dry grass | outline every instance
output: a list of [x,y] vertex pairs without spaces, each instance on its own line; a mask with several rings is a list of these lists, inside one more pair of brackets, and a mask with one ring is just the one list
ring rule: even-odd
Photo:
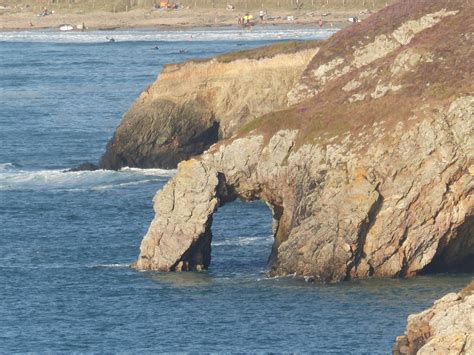
[[220,62],[227,63],[235,60],[242,59],[250,59],[257,60],[265,58],[270,58],[276,56],[274,55],[293,53],[308,49],[312,49],[318,46],[322,41],[313,40],[309,41],[299,41],[281,42],[273,44],[252,49],[226,53],[215,58]]
[[[386,32],[408,19],[420,17],[422,12],[431,12],[443,7],[463,9],[458,15],[447,18],[438,25],[418,35],[408,46],[434,53],[436,57],[433,63],[420,64],[414,72],[409,72],[397,80],[404,86],[402,90],[390,93],[376,100],[369,98],[360,102],[349,104],[346,99],[351,95],[340,90],[350,80],[358,76],[359,71],[354,71],[326,85],[321,93],[309,100],[289,109],[267,115],[249,123],[242,130],[242,134],[256,129],[268,138],[281,129],[293,128],[299,130],[298,145],[316,140],[323,145],[332,137],[337,136],[342,140],[342,134],[348,132],[355,136],[377,121],[383,120],[387,130],[401,120],[408,124],[407,119],[422,105],[431,104],[432,107],[447,105],[454,97],[474,92],[473,70],[474,44],[472,35],[474,31],[473,8],[464,1],[453,1],[448,2],[436,1],[427,4],[425,9],[418,3],[407,12],[399,5],[384,10],[366,22],[379,27],[375,28],[364,24],[345,29],[321,45],[320,52],[308,67],[308,71],[314,70],[320,64],[337,56],[351,56],[353,44],[370,41],[367,34],[374,38],[377,34]],[[378,81],[387,82],[392,81],[389,68],[394,59],[406,46],[373,63],[370,67],[378,69],[377,77],[367,84],[374,86]],[[374,88],[362,86],[359,90],[369,91]],[[394,23],[387,20],[388,14],[395,19]],[[306,82],[311,86],[318,83]]]

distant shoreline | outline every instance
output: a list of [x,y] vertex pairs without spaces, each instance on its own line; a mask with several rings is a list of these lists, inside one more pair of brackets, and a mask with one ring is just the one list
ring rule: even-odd
[[[87,30],[142,29],[168,29],[172,30],[203,27],[219,27],[238,26],[237,18],[243,12],[220,10],[208,10],[204,9],[196,10],[189,9],[153,11],[138,9],[132,11],[117,13],[110,13],[101,11],[86,13],[56,13],[42,17],[32,12],[24,12],[1,15],[0,31],[4,32],[43,29],[58,29],[61,24],[72,24],[75,28],[83,26]],[[334,11],[330,13],[324,13],[313,11],[286,11],[280,10],[268,14],[273,19],[261,21],[258,17],[258,12],[252,12],[256,26],[298,26],[324,28],[332,27],[339,28],[350,25],[348,18],[354,16],[364,19],[370,14],[361,14],[354,11]]]
[[[73,32],[77,33],[82,32],[84,33],[101,31],[105,32],[125,30],[166,30],[175,31],[184,30],[203,29],[207,28],[211,29],[216,28],[241,28],[237,25],[233,24],[219,24],[215,25],[167,25],[145,26],[132,26],[102,27],[88,27],[84,31],[76,29],[72,31],[68,31],[69,33]],[[307,23],[294,23],[290,24],[284,23],[272,23],[270,24],[258,24],[253,28],[285,27],[292,28],[316,28],[315,24]],[[0,28],[0,33],[14,32],[43,31],[61,32],[58,27],[41,27],[19,28]],[[333,28],[337,30],[347,27],[350,23],[348,24],[340,22],[334,22],[333,27],[323,26],[321,29]],[[246,30],[242,26],[241,30]]]

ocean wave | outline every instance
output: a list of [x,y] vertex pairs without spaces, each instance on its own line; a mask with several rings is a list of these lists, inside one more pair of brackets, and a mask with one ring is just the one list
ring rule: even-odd
[[152,169],[125,168],[118,171],[102,170],[69,172],[62,170],[24,170],[19,168],[12,163],[4,163],[0,165],[0,190],[59,190],[71,192],[84,191],[96,191],[127,187],[137,185],[163,182],[175,174],[175,170]]
[[136,42],[140,41],[159,42],[166,42],[233,41],[237,40],[248,41],[289,39],[324,39],[339,30],[335,28],[325,29],[306,27],[293,27],[273,26],[271,27],[259,27],[251,31],[246,31],[236,27],[203,29],[169,30],[152,29],[142,30],[86,31],[88,32],[62,32],[54,30],[41,30],[19,31],[0,32],[0,41],[11,42],[40,42],[63,43],[107,43],[112,36],[116,42]]
[[95,268],[129,268],[130,266],[130,264],[124,263],[112,263],[110,264],[103,264],[93,265],[90,267]]
[[100,185],[95,187],[90,188],[92,191],[96,191],[107,190],[115,188],[131,186],[139,185],[143,184],[150,183],[157,181],[156,179],[146,179],[144,180],[143,180],[128,182],[113,184]]
[[129,167],[125,167],[119,170],[123,172],[128,172],[142,174],[149,176],[165,176],[169,177],[174,175],[176,173],[176,169],[167,169],[151,168],[145,169]]
[[17,165],[13,163],[0,163],[0,173],[5,172],[11,171],[17,168]]
[[262,237],[263,236],[244,237],[230,237],[224,240],[214,241],[212,242],[212,246],[241,246],[250,245],[273,244],[273,235]]

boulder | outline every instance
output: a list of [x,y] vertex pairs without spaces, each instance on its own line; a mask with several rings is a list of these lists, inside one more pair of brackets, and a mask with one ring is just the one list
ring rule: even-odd
[[464,289],[458,293],[450,293],[434,303],[432,307],[420,313],[409,316],[407,328],[404,335],[397,337],[393,350],[393,355],[441,355],[448,354],[457,355],[474,353],[474,280]]

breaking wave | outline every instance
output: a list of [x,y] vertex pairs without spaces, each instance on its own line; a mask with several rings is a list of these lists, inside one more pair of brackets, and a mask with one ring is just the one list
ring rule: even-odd
[[0,163],[0,173],[10,171],[18,167],[17,166],[17,165],[13,163]]
[[130,268],[130,264],[124,263],[114,263],[112,264],[103,264],[93,265],[90,267],[95,268],[110,268],[114,269],[117,268],[121,269],[126,268]]
[[212,247],[221,246],[235,246],[256,245],[273,244],[273,235],[264,237],[260,236],[256,236],[248,237],[250,236],[236,237],[229,237],[223,240],[212,241]]
[[108,31],[62,32],[54,29],[44,30],[16,31],[0,32],[0,42],[4,41],[13,42],[39,42],[62,43],[104,43],[109,42],[109,38],[113,37],[116,42],[129,42],[148,41],[152,42],[169,41],[175,42],[224,41],[232,41],[239,40],[246,41],[302,39],[324,39],[339,30],[335,28],[324,29],[307,27],[294,27],[272,26],[270,27],[261,27],[257,28],[252,31],[246,31],[236,27],[177,30],[145,29],[128,29]]
[[0,191],[13,190],[51,190],[74,191],[83,191],[87,190],[96,191],[145,184],[163,182],[167,180],[175,174],[175,170],[152,169],[125,168],[118,171],[101,170],[93,171],[87,171],[69,172],[62,170],[24,170],[12,163],[2,163],[0,166]]

